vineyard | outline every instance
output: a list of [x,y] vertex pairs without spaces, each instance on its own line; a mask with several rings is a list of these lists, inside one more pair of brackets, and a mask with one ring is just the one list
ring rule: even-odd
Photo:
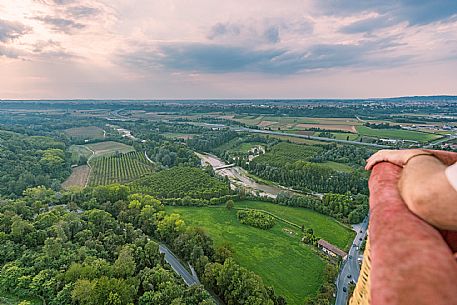
[[115,183],[126,183],[141,177],[153,171],[153,166],[145,157],[143,153],[137,152],[131,152],[127,153],[105,157],[99,157],[90,161],[91,171],[89,182],[89,186],[104,185]]

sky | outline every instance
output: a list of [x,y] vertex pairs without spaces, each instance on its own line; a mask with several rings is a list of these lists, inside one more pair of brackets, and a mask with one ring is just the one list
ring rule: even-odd
[[0,99],[150,99],[277,98],[360,98],[417,95],[457,95],[457,0],[229,0],[225,1],[199,0],[0,0]]

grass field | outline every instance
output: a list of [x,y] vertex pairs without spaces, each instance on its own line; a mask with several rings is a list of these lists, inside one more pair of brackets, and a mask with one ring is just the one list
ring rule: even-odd
[[93,139],[103,139],[105,134],[104,130],[98,127],[94,126],[90,126],[86,127],[78,127],[66,129],[64,132],[69,136],[74,138]]
[[301,234],[298,229],[279,222],[270,230],[264,230],[240,224],[236,215],[236,210],[229,211],[223,207],[166,207],[167,211],[181,214],[187,224],[203,227],[214,240],[216,244],[229,243],[234,250],[234,258],[238,263],[261,276],[266,284],[273,286],[276,292],[284,296],[290,305],[302,305],[304,297],[314,295],[322,284],[322,275],[326,263],[314,252],[315,250],[300,242]]
[[100,142],[96,143],[86,144],[87,147],[94,152],[94,157],[102,156],[106,156],[113,155],[117,153],[126,153],[130,152],[135,151],[135,150],[132,146],[117,142],[111,141],[107,141],[103,142]]
[[242,139],[238,138],[236,138],[216,148],[215,150],[218,151],[222,152],[227,151],[238,152],[247,153],[252,149],[259,146],[264,146],[265,144],[264,143],[254,142],[242,142]]
[[347,133],[335,133],[333,132],[331,133],[335,139],[342,140],[348,140],[353,141],[357,139],[358,137],[358,135],[357,134]]
[[440,138],[440,136],[438,135],[420,132],[398,129],[374,129],[364,126],[357,126],[357,131],[360,135],[365,136],[370,136],[380,138],[387,138],[407,140],[421,142],[428,142]]
[[154,166],[146,159],[144,154],[140,152],[131,152],[113,156],[107,156],[96,158],[90,161],[91,171],[89,178],[89,186],[103,185],[115,183],[126,183],[139,178],[154,171]]
[[79,161],[81,157],[85,157],[87,160],[93,153],[84,145],[73,145],[69,147],[69,151],[71,154],[71,158],[72,164],[78,164]]
[[250,208],[265,210],[300,226],[303,224],[305,227],[313,229],[316,236],[320,237],[344,250],[348,249],[352,243],[355,233],[350,229],[344,226],[332,218],[308,209],[295,207],[289,207],[261,201],[242,201],[236,202],[235,207]]
[[327,161],[322,163],[317,163],[327,167],[328,167],[337,171],[344,172],[349,172],[347,173],[353,172],[353,168],[350,166],[346,164],[334,162],[332,161]]

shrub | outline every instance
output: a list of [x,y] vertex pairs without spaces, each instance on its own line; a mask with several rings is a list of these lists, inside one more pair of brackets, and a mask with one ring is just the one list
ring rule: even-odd
[[271,228],[275,225],[276,221],[275,221],[274,217],[271,216],[261,211],[255,210],[241,210],[237,212],[237,216],[240,222],[243,224],[249,225],[258,228],[266,230]]

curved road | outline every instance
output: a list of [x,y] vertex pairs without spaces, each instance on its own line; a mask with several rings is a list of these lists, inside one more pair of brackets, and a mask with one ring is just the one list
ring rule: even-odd
[[[337,290],[335,305],[346,305],[348,300],[348,284],[352,282],[356,283],[359,277],[360,272],[360,268],[358,260],[359,256],[364,253],[360,253],[359,248],[367,233],[368,223],[368,218],[367,216],[361,224],[353,225],[353,229],[357,232],[348,254],[347,259],[343,262],[341,267],[340,272],[336,281]],[[346,292],[342,289],[346,288]]]
[[159,252],[164,254],[165,256],[165,260],[179,276],[183,279],[187,286],[191,286],[193,285],[200,284],[199,283],[198,279],[194,278],[180,262],[177,258],[165,245],[161,244],[159,244]]

